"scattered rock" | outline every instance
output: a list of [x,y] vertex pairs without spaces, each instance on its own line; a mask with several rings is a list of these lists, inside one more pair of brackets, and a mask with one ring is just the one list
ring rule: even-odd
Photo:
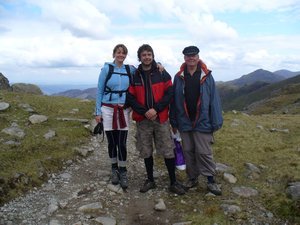
[[171,225],[191,225],[192,223],[192,221],[188,221],[184,222],[174,223]]
[[40,115],[34,114],[35,115],[31,115],[29,118],[29,120],[32,124],[36,124],[44,122],[48,120],[48,117],[44,115]]
[[224,213],[225,215],[230,214],[234,214],[240,212],[241,212],[241,211],[240,207],[235,205],[221,204],[220,206],[224,211]]
[[242,187],[234,187],[233,190],[234,193],[241,197],[245,197],[246,198],[258,195],[258,191],[252,188],[248,187],[240,186]]
[[280,129],[276,128],[272,128],[271,127],[270,132],[278,132],[285,133],[289,133],[289,129]]
[[221,173],[228,172],[232,172],[233,170],[231,167],[225,164],[220,163],[216,163],[216,171]]
[[34,111],[29,104],[25,103],[20,103],[18,106],[28,112],[33,113]]
[[245,122],[239,119],[233,119],[231,125],[231,127],[241,126],[239,125],[245,126],[246,125]]
[[78,211],[85,213],[101,212],[101,211],[103,208],[102,204],[99,202],[95,202],[97,203],[93,203],[85,205],[84,205],[78,208]]
[[75,113],[79,112],[79,109],[77,108],[72,109],[69,113],[72,114],[77,114]]
[[4,102],[0,102],[0,111],[3,111],[7,109],[7,107],[8,109],[10,105],[9,104],[9,103]]
[[286,190],[287,195],[292,199],[296,201],[300,200],[300,182],[292,182],[294,183],[289,183],[289,185]]
[[155,210],[160,211],[165,211],[167,209],[163,199],[159,199],[155,202],[157,202],[154,207]]
[[95,150],[93,148],[85,147],[77,147],[73,149],[78,152],[78,154],[84,157],[86,157]]
[[264,130],[264,127],[261,125],[258,125],[255,127],[261,130]]
[[64,121],[77,121],[83,123],[87,123],[90,121],[88,119],[84,119],[72,118],[57,118],[57,120]]
[[11,127],[7,128],[5,128],[0,132],[6,133],[6,134],[20,138],[24,138],[25,134],[25,132],[19,127],[17,123],[13,123],[12,122]]
[[21,144],[21,143],[16,141],[10,140],[5,142],[2,144],[9,145],[13,145],[17,146]]
[[47,213],[48,215],[52,215],[53,213],[59,209],[59,207],[58,203],[55,199],[51,199],[48,209]]
[[110,217],[97,217],[95,220],[96,222],[101,224],[102,225],[115,225],[117,224],[115,219]]
[[230,183],[233,184],[237,182],[237,178],[233,175],[229,173],[224,173],[223,176],[224,180],[225,180]]
[[120,185],[116,185],[108,184],[107,187],[110,191],[115,192],[113,193],[123,194],[123,190]]
[[44,136],[44,138],[48,140],[56,136],[56,132],[52,130],[49,130]]
[[49,225],[63,225],[60,221],[55,219],[51,219],[49,223]]

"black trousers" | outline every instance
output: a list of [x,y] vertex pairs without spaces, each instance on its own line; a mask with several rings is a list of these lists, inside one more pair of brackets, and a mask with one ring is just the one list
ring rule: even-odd
[[112,163],[113,164],[117,163],[119,167],[126,167],[127,153],[127,149],[126,145],[128,132],[127,130],[114,130],[110,131],[105,131],[108,142],[108,153]]

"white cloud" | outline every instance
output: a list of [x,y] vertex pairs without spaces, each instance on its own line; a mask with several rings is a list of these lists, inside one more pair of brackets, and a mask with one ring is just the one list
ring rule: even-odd
[[55,4],[53,1],[41,0],[34,1],[30,1],[41,7],[42,16],[50,22],[55,22],[59,23],[62,29],[69,30],[74,36],[81,37],[85,37],[105,39],[109,36],[109,32],[110,20],[106,15],[101,12],[93,5],[87,1],[83,0],[74,0],[70,1],[66,0],[55,1]]
[[[253,0],[224,0],[220,1],[216,0],[205,0],[201,1],[196,1],[199,3],[195,5],[193,4],[188,4],[197,7],[203,6],[208,10],[211,12],[217,12],[234,11],[238,10],[239,11],[250,12],[264,10],[270,11],[275,10],[286,10],[287,8],[294,7],[298,5],[299,5],[299,0],[288,0],[284,1],[278,0],[269,1]],[[190,2],[193,2],[193,0],[190,0]]]
[[265,10],[270,11],[284,11],[293,8],[290,12],[299,11],[299,0],[275,1],[246,0],[242,1],[236,0],[213,1],[209,0],[168,0],[164,1],[130,0],[121,1],[117,0],[104,1],[92,0],[55,0],[51,1],[43,0],[27,0],[28,4],[32,4],[37,9],[33,17],[23,16],[4,16],[11,14],[6,8],[1,7],[2,16],[0,22],[0,67],[3,73],[15,80],[43,80],[48,82],[52,79],[56,79],[61,82],[74,81],[94,82],[104,62],[112,60],[112,48],[119,43],[123,43],[130,49],[126,62],[136,65],[137,61],[136,50],[144,43],[149,43],[154,49],[157,62],[161,61],[172,76],[176,73],[183,60],[182,49],[188,45],[197,45],[200,49],[200,56],[213,71],[216,80],[230,80],[259,68],[268,69],[272,71],[280,69],[300,70],[300,60],[298,54],[300,50],[299,35],[285,35],[261,36],[253,35],[249,38],[227,22],[217,19],[215,12],[246,12]]

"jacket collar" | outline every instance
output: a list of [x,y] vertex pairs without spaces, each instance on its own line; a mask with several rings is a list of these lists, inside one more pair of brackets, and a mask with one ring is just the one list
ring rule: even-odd
[[[197,70],[201,69],[201,76],[200,80],[203,81],[205,80],[207,76],[211,73],[211,70],[208,69],[205,63],[201,62],[203,61],[199,59],[197,66]],[[182,78],[183,80],[184,78],[184,72],[186,67],[186,63],[183,63],[180,68],[179,72],[176,75]]]

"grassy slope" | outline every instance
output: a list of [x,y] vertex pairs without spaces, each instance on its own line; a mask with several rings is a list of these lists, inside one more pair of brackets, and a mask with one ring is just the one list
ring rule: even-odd
[[[221,198],[206,199],[205,203],[200,203],[198,194],[192,193],[191,199],[199,199],[192,203],[190,211],[186,216],[187,219],[192,219],[196,225],[198,220],[202,222],[200,224],[236,224],[225,216],[219,206],[219,205],[225,202],[231,202],[240,206],[244,210],[254,211],[256,207],[255,201],[259,202],[281,219],[285,218],[293,222],[300,222],[299,202],[294,202],[287,198],[285,194],[285,190],[289,182],[300,180],[300,115],[275,115],[249,116],[245,114],[240,114],[226,113],[224,116],[224,127],[215,134],[216,143],[213,145],[215,161],[229,165],[234,169],[234,174],[239,181],[235,184],[229,184],[223,180],[221,175],[218,175],[217,180],[222,184],[223,194]],[[255,188],[259,191],[259,195],[254,200],[239,198],[232,193],[232,188],[236,186],[245,186]],[[245,163],[252,163],[258,166],[263,166],[262,172],[259,178],[255,179],[247,179]],[[285,129],[289,129],[290,133],[270,132],[270,128]],[[243,220],[247,217],[244,212],[236,215],[234,220]],[[238,121],[240,125],[236,126],[231,125],[233,120]],[[192,211],[196,208],[204,211],[201,213]],[[257,125],[262,125],[264,130],[257,128]]]
[[[61,97],[53,97],[37,95],[11,93],[2,91],[0,94],[0,100],[10,104],[10,108],[4,112],[0,112],[0,131],[5,128],[10,126],[12,122],[16,122],[20,128],[24,130],[26,134],[25,138],[20,141],[21,145],[8,145],[3,143],[10,140],[19,141],[19,140],[1,132],[0,145],[0,183],[2,190],[2,194],[0,191],[0,203],[14,197],[32,187],[40,185],[46,177],[40,178],[39,175],[41,165],[48,174],[62,168],[64,162],[77,156],[73,148],[89,140],[89,131],[79,122],[65,122],[56,120],[59,117],[66,117],[91,119],[94,106],[94,102],[81,102],[77,99],[73,99]],[[48,121],[40,124],[30,124],[28,119],[31,114],[23,110],[19,105],[21,103],[28,103],[36,112],[36,114],[40,114],[48,116]],[[16,173],[24,174],[29,180],[29,185],[26,185],[22,182],[16,182],[14,177]],[[50,140],[47,140],[42,136],[47,133],[50,129],[56,131],[56,136]],[[69,113],[75,108],[80,110],[75,113]]]
[[[224,180],[222,174],[217,174],[217,180],[222,186],[223,195],[219,197],[212,197],[206,196],[206,180],[202,177],[197,189],[178,199],[168,207],[176,207],[180,213],[184,215],[186,221],[191,221],[195,224],[208,225],[215,224],[248,224],[250,218],[248,212],[253,212],[258,210],[257,215],[261,214],[261,206],[273,213],[275,217],[280,218],[283,222],[286,218],[292,224],[300,224],[300,202],[293,201],[287,197],[285,193],[288,183],[296,181],[300,181],[300,114],[294,115],[281,114],[255,115],[228,112],[224,114],[224,124],[221,130],[215,133],[215,143],[213,146],[215,161],[230,166],[238,180],[236,184],[230,184]],[[259,195],[251,198],[240,198],[232,192],[232,187],[243,186],[254,188],[259,191]],[[251,163],[262,169],[258,178],[251,179],[247,177],[245,163]],[[243,211],[231,216],[226,216],[220,206],[222,204],[231,204],[238,205]],[[271,128],[284,129],[289,129],[289,133],[279,132],[270,132]],[[176,171],[180,180],[185,180],[186,176],[184,171]],[[163,169],[165,163],[160,159],[156,159],[160,164]],[[263,129],[258,128],[257,125],[263,126]],[[232,125],[234,121],[238,126]]]

